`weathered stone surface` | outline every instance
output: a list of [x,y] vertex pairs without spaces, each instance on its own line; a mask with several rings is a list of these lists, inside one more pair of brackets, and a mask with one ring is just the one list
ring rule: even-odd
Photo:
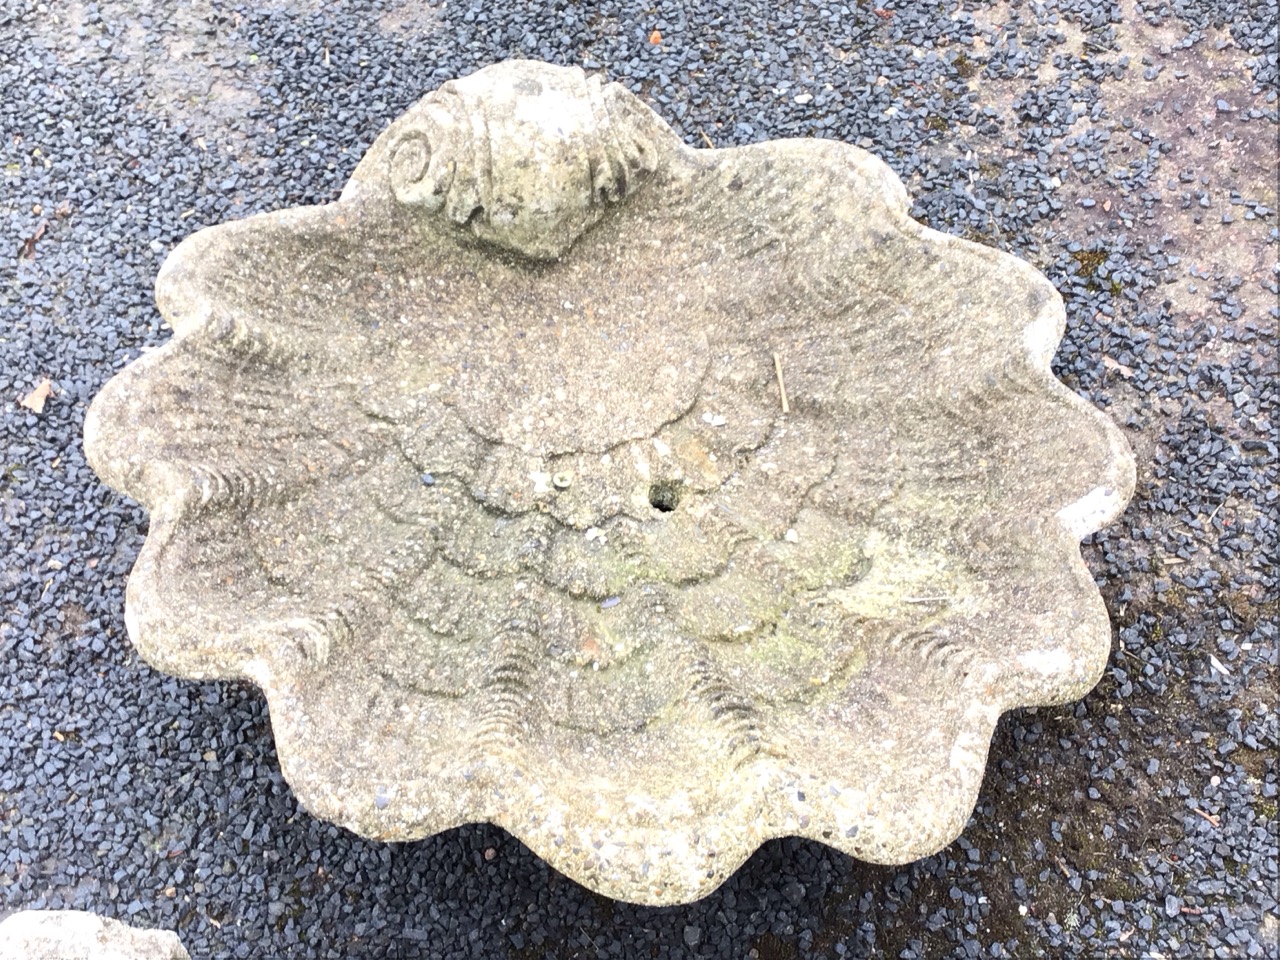
[[13,914],[0,923],[0,960],[190,960],[177,935],[168,931],[135,929],[120,921],[85,912],[66,910],[39,911],[31,910]]
[[473,820],[500,823],[567,875],[615,898],[669,904],[708,893],[767,837],[803,834],[871,861],[904,862],[950,843],[972,810],[994,722],[1006,708],[1074,699],[1093,685],[1109,653],[1109,620],[1077,544],[1115,516],[1133,491],[1133,459],[1113,424],[1054,379],[1048,366],[1065,322],[1061,301],[1044,276],[1016,258],[924,228],[908,217],[904,187],[884,164],[857,148],[822,140],[780,141],[727,150],[691,150],[630,93],[571,70],[517,60],[444,85],[395,122],[368,151],[337,204],[278,212],[201,231],[174,250],[157,281],[157,298],[176,335],[110,381],[88,412],[85,449],[101,477],[151,510],[150,534],[130,580],[126,616],[134,644],[157,667],[188,677],[249,677],[267,692],[283,771],[310,811],[372,838],[413,839]]

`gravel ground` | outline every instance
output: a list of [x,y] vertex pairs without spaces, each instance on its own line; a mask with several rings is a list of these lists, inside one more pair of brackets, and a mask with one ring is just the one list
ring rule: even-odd
[[[903,957],[1274,957],[1277,947],[1277,459],[1277,4],[1242,0],[872,3],[666,2],[216,2],[0,0],[0,876],[0,916],[22,908],[78,908],[178,931],[194,957]],[[114,370],[166,338],[150,290],[164,253],[196,228],[261,211],[331,200],[379,129],[441,81],[513,55],[602,69],[645,97],[692,144],[726,146],[791,135],[837,138],[872,149],[905,178],[923,223],[1018,253],[1045,271],[1066,297],[1070,327],[1056,361],[1060,377],[1123,424],[1139,457],[1139,493],[1124,518],[1084,546],[1113,615],[1116,642],[1105,679],[1081,704],[1008,714],[993,743],[984,791],[964,837],[940,854],[901,868],[867,866],[811,842],[772,841],[717,893],[689,907],[655,909],[608,902],[551,872],[504,831],[476,825],[413,844],[369,843],[307,816],[280,778],[263,699],[249,685],[185,683],[150,671],[129,648],[122,622],[123,584],[147,529],[142,510],[98,484],[84,462],[79,435],[87,402]],[[52,389],[41,413],[20,404],[47,378]]]

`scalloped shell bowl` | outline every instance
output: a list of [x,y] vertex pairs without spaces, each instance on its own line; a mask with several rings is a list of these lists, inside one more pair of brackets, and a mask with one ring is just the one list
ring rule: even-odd
[[1079,540],[1115,518],[1134,490],[1133,457],[1112,422],[1053,378],[1049,362],[1064,329],[1064,305],[1046,278],[1022,260],[914,223],[902,182],[869,153],[834,141],[793,140],[693,151],[627,90],[572,69],[514,60],[447,83],[410,109],[371,146],[337,203],[265,214],[199,231],[173,250],[157,280],[157,300],[175,335],[110,380],[85,421],[86,454],[103,480],[150,510],[150,531],[127,587],[126,620],[133,644],[155,667],[188,678],[249,678],[266,693],[283,773],[310,812],[371,838],[411,841],[470,821],[499,823],[565,875],[614,898],[659,905],[688,901],[712,891],[769,837],[808,836],[871,862],[905,862],[936,851],[958,836],[975,802],[994,725],[1003,710],[1077,699],[1095,683],[1109,653],[1109,616],[1079,552]]

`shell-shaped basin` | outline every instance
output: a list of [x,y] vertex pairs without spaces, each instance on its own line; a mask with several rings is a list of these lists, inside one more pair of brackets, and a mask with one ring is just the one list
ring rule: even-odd
[[1109,617],[1079,553],[1079,540],[1116,517],[1134,490],[1133,457],[1112,422],[1053,378],[1049,364],[1064,327],[1063,303],[1046,278],[1022,260],[914,223],[901,181],[869,153],[836,141],[793,140],[693,151],[631,93],[568,68],[514,60],[444,85],[396,120],[371,148],[337,203],[275,212],[199,231],[170,254],[157,280],[157,299],[174,337],[112,378],[91,405],[85,450],[101,478],[151,511],[150,531],[128,586],[126,618],[132,642],[155,667],[189,678],[249,678],[266,692],[283,773],[309,811],[368,837],[406,841],[474,821],[499,823],[569,877],[612,897],[658,905],[692,900],[717,887],[766,838],[798,834],[876,862],[907,862],[955,839],[974,805],[994,724],[1005,709],[1076,699],[1094,684],[1109,653]]

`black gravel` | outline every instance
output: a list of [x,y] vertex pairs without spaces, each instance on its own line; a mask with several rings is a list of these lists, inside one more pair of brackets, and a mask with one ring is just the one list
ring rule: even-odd
[[[328,3],[0,0],[0,864],[0,911],[70,907],[177,930],[195,957],[903,957],[1269,957],[1277,954],[1277,433],[1277,4],[1242,0],[986,3],[564,2]],[[726,146],[785,136],[835,137],[874,150],[906,179],[923,223],[1021,254],[1049,274],[1066,298],[1070,326],[1056,362],[1061,378],[1124,424],[1140,460],[1139,492],[1127,515],[1084,547],[1115,621],[1115,649],[1103,683],[1079,705],[1010,713],[996,734],[982,796],[965,835],[944,852],[901,869],[867,866],[811,842],[770,842],[719,892],[692,906],[657,910],[609,902],[556,875],[502,830],[476,825],[413,844],[372,844],[307,816],[280,778],[263,700],[249,685],[178,682],[142,665],[123,636],[123,584],[147,529],[143,511],[100,485],[84,463],[79,434],[87,402],[114,370],[165,338],[149,289],[165,252],[194,229],[263,210],[334,199],[360,155],[390,118],[443,80],[513,55],[602,69],[645,97],[692,144]],[[18,403],[46,377],[54,392],[39,415]]]

